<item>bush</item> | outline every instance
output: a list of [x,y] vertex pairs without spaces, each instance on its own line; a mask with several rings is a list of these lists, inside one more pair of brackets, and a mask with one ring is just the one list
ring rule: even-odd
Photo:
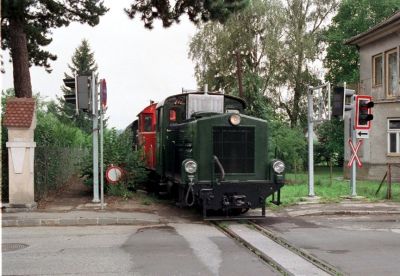
[[285,163],[289,171],[290,170],[302,170],[307,159],[307,144],[306,139],[304,134],[300,128],[290,128],[289,125],[280,121],[272,121],[270,124],[271,141],[271,145],[270,147],[272,156],[270,157],[272,158],[276,157],[282,159]]
[[[147,180],[147,172],[145,170],[141,152],[134,151],[132,147],[132,132],[128,130],[119,134],[115,128],[104,130],[104,145],[103,147],[104,151],[103,156],[105,169],[111,165],[116,165],[121,167],[125,172],[124,176],[118,184],[117,186],[120,185],[118,189],[122,189],[121,185],[128,190],[135,190],[138,184]],[[93,181],[93,166],[92,166],[91,158],[85,161],[86,166],[83,169],[82,174],[85,178],[85,184],[92,185]],[[105,192],[112,193],[118,188],[107,188]]]

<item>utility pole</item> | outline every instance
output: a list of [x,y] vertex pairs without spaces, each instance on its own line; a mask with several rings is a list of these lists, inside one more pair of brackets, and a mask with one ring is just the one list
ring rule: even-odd
[[242,98],[243,98],[243,93],[242,76],[242,66],[241,55],[239,51],[240,50],[236,50],[235,53],[237,69],[237,74],[239,90],[239,97]]

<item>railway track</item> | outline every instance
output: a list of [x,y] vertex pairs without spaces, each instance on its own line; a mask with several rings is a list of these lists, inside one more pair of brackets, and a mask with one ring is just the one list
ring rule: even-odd
[[284,275],[345,275],[331,265],[303,250],[295,246],[279,236],[272,231],[261,226],[254,222],[250,221],[235,222],[229,221],[214,221],[212,224],[226,234],[240,243],[268,264],[276,269],[280,273]]

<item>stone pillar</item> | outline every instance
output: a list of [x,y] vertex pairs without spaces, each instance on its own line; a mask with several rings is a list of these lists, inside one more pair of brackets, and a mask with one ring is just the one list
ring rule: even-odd
[[35,100],[31,98],[12,98],[7,101],[4,124],[8,129],[8,141],[6,145],[8,149],[9,185],[9,208],[18,210],[23,210],[36,208],[36,204],[34,200],[34,151],[36,144],[34,141],[34,130],[36,126],[35,105]]

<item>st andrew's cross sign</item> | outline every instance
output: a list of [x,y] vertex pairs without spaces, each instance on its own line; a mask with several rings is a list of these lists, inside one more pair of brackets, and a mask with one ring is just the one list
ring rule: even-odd
[[354,161],[356,160],[357,162],[358,167],[360,168],[362,167],[362,163],[357,154],[358,151],[361,145],[363,140],[359,140],[355,147],[351,139],[348,140],[352,153],[352,155],[347,165],[349,167],[351,167]]

